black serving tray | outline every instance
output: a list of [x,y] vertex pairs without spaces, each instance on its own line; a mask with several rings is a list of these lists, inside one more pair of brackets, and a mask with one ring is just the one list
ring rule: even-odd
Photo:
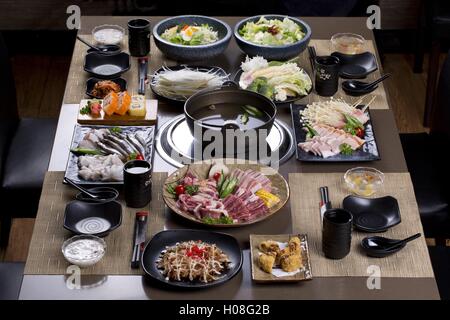
[[335,156],[327,158],[324,158],[305,151],[298,146],[299,143],[306,141],[306,136],[307,132],[303,129],[303,126],[300,121],[300,111],[306,108],[306,105],[291,104],[291,110],[292,122],[296,143],[296,156],[298,160],[308,162],[365,162],[381,160],[376,142],[375,135],[371,119],[370,110],[365,111],[369,118],[369,120],[365,125],[365,134],[364,139],[366,142],[359,150],[354,151],[352,155],[345,155],[339,154]]

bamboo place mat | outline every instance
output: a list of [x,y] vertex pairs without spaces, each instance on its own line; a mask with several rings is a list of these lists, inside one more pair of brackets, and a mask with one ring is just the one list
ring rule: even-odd
[[[383,258],[371,258],[365,255],[360,246],[360,242],[363,238],[374,234],[353,231],[352,238],[351,252],[344,259],[338,260],[327,259],[323,254],[321,247],[322,232],[319,209],[320,196],[319,187],[328,186],[331,200],[333,207],[340,207],[344,198],[349,194],[346,189],[342,173],[290,173],[289,178],[289,184],[291,188],[291,209],[293,228],[293,233],[305,233],[308,237],[312,269],[313,275],[321,277],[358,276],[368,276],[368,266],[379,266],[381,271],[381,277],[413,278],[420,277],[434,277],[424,236],[409,243],[404,249],[393,255]],[[383,188],[374,196],[378,197],[390,195],[398,200],[402,222],[398,225],[379,235],[390,238],[401,239],[417,233],[424,234],[409,173],[386,173]]]
[[[64,172],[48,172],[45,178],[42,193],[24,273],[30,275],[64,275],[69,264],[62,255],[61,248],[64,241],[74,235],[63,228],[64,211],[67,203],[73,200],[77,192],[74,188],[63,184]],[[106,254],[100,262],[91,267],[82,269],[82,275],[138,275],[143,273],[140,269],[131,269],[130,264],[131,260],[135,217],[136,212],[142,210],[150,211],[147,234],[147,240],[164,229],[165,219],[165,208],[162,196],[163,185],[168,173],[152,173],[153,184],[152,191],[152,200],[148,206],[142,209],[128,208],[122,201],[122,225],[104,238],[107,244]]]
[[[84,61],[86,53],[86,46],[79,41],[76,41],[66,86],[65,96],[64,94],[64,104],[78,104],[82,99],[86,98],[85,94],[86,88],[86,81],[90,76],[84,70]],[[156,46],[152,37],[151,42],[151,50],[149,62],[148,75],[152,74],[163,65],[172,66],[178,63],[165,57],[162,53]],[[138,87],[138,67],[136,58],[130,57],[131,66],[129,70],[120,76],[127,81],[129,91],[132,92],[136,91]],[[389,109],[384,85],[380,84],[378,88],[369,96],[378,96],[371,105],[371,109]],[[310,41],[310,45],[315,47],[317,55],[331,55],[330,40],[313,40]],[[299,64],[313,77],[307,49],[299,57]],[[313,92],[309,95],[297,102],[302,103],[309,103],[315,101],[319,101],[328,100],[328,97],[321,97]],[[339,90],[334,97],[343,98],[347,101],[353,103],[360,99],[359,97],[351,97],[345,94],[340,85]],[[363,81],[372,81],[380,77],[380,69],[368,75]],[[377,56],[373,41],[367,39],[367,50]],[[147,99],[155,99],[156,97],[151,90],[147,87],[146,94]],[[79,35],[84,39],[92,43],[94,42],[92,35]],[[121,46],[128,53],[127,36],[125,36]],[[238,70],[239,66],[237,65],[234,70],[224,70],[232,75]],[[237,50],[235,55],[241,55],[241,51]],[[340,78],[340,82],[345,81]],[[367,103],[370,98],[366,98]],[[379,61],[378,62],[379,67],[381,67]],[[207,61],[203,63],[207,65]]]

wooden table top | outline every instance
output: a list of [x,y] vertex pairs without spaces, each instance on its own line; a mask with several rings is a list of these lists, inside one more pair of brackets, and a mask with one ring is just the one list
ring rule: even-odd
[[[248,227],[231,229],[226,231],[237,238],[243,248],[244,261],[243,268],[239,275],[224,285],[206,290],[194,291],[188,295],[159,287],[156,283],[149,283],[140,276],[111,276],[101,279],[97,276],[82,276],[82,286],[102,282],[99,286],[81,290],[70,290],[66,287],[64,275],[25,275],[19,299],[209,299],[213,297],[217,299],[439,299],[435,278],[382,278],[381,290],[369,290],[366,285],[367,277],[315,277],[312,281],[291,285],[260,285],[252,282],[249,257],[248,234],[269,234],[292,233],[291,207],[289,203],[273,218]],[[387,106],[378,110],[371,110],[378,144],[382,160],[368,164],[386,172],[408,172],[393,115],[388,108],[389,104],[384,88],[380,86],[379,93]],[[77,113],[76,102],[66,101],[61,110],[59,123],[49,167],[49,171],[64,171],[70,142]],[[310,17],[304,19],[313,28],[313,39],[330,39],[333,33],[350,31],[362,34],[367,39],[373,40],[373,33],[365,27],[365,18],[316,18]],[[357,164],[352,163],[342,164],[307,164],[296,161],[295,156],[280,167],[280,173],[286,177],[289,173],[298,172],[322,173],[327,172],[343,172]],[[93,26],[103,24],[118,24],[124,26],[131,17],[90,17],[82,17],[82,28],[79,33],[83,35],[89,34]],[[233,38],[219,65],[226,66],[228,71],[236,70],[243,57]],[[160,102],[158,126],[181,113],[182,109]],[[188,228],[195,227],[166,210],[166,228]],[[154,161],[154,170],[172,172],[175,168],[169,165],[156,154]],[[285,123],[291,124],[289,107],[281,107],[278,111],[277,118]],[[242,17],[221,17],[226,22],[233,26]],[[154,24],[163,17],[146,17]],[[71,68],[71,72],[83,73],[82,69],[76,71]],[[373,52],[378,56],[374,43]],[[151,64],[151,69],[158,66]]]

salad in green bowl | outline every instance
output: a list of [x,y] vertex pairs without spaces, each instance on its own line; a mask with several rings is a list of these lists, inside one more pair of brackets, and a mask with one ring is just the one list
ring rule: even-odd
[[239,34],[246,40],[256,44],[276,46],[291,44],[301,40],[305,37],[305,34],[297,23],[286,17],[282,20],[276,19],[267,19],[262,15],[259,20],[255,22],[251,21],[246,23],[239,31]]
[[180,24],[170,28],[166,29],[161,35],[162,38],[172,43],[177,44],[193,46],[199,45],[203,45],[213,43],[219,40],[218,32],[213,30],[214,29],[207,24],[195,25]]

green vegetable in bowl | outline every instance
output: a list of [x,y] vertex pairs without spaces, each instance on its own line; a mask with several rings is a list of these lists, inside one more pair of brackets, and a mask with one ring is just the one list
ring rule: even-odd
[[274,87],[268,83],[268,82],[267,78],[263,77],[258,77],[247,87],[247,91],[248,90],[259,93],[265,96],[270,99],[273,99],[274,93]]
[[246,40],[256,44],[276,46],[291,44],[301,40],[305,37],[305,33],[302,30],[300,25],[287,17],[282,20],[276,19],[267,20],[263,15],[257,22],[248,22],[239,30],[239,34]]
[[214,29],[207,24],[203,24],[199,26],[195,25],[180,24],[165,30],[161,35],[162,38],[172,43],[177,44],[186,45],[190,46],[203,45],[215,42],[219,40],[218,36],[218,32],[213,30]]

